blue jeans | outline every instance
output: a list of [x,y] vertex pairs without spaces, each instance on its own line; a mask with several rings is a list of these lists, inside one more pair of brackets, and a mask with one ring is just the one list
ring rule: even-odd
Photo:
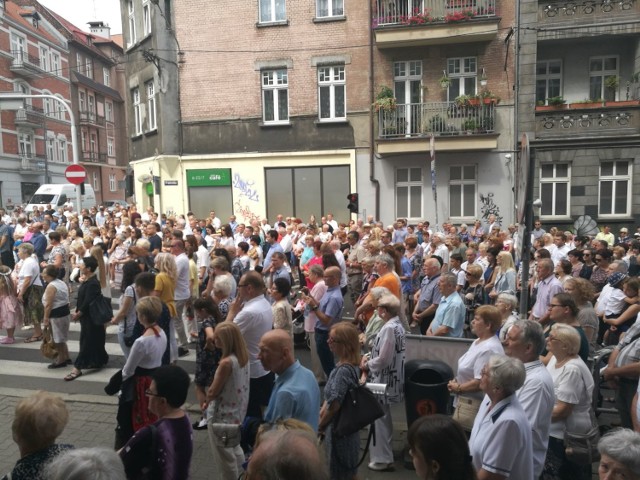
[[315,339],[317,352],[323,369],[327,377],[329,377],[330,373],[335,367],[335,361],[332,353],[328,345],[329,331],[325,330],[315,329]]

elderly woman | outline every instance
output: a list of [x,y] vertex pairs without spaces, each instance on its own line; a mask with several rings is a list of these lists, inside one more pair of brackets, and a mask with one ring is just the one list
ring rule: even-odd
[[475,315],[471,323],[471,331],[478,337],[471,345],[466,353],[459,358],[456,378],[448,383],[448,390],[455,395],[454,404],[455,411],[454,417],[468,433],[472,430],[474,421],[484,394],[480,391],[481,372],[483,367],[492,355],[496,354],[503,355],[504,351],[501,343],[496,334],[501,324],[501,315],[496,307],[487,305],[478,307],[475,311]]
[[551,420],[549,444],[543,472],[543,479],[560,479],[570,478],[580,480],[591,480],[591,465],[579,465],[569,460],[565,453],[564,437],[566,430],[575,433],[587,433],[592,427],[592,423],[590,411],[594,384],[592,374],[584,362],[578,356],[581,340],[580,336],[574,327],[563,324],[554,324],[551,329],[547,342],[547,347],[552,356],[546,368],[551,375],[554,383],[555,401]]
[[278,328],[283,329],[293,336],[292,313],[291,305],[288,300],[291,288],[289,281],[284,278],[275,278],[269,292],[274,301],[272,305],[273,321],[273,328]]
[[19,401],[16,407],[12,428],[13,439],[19,447],[20,457],[8,478],[12,480],[43,480],[42,474],[45,465],[58,455],[65,451],[74,448],[70,445],[54,443],[56,439],[63,431],[68,421],[69,414],[63,399],[48,392],[40,391]]
[[481,266],[476,264],[468,265],[465,275],[466,282],[462,292],[466,312],[465,315],[465,328],[469,327],[474,316],[474,312],[477,307],[486,304],[484,290],[481,281],[483,270]]
[[631,480],[640,480],[640,434],[627,429],[616,429],[609,432],[601,438],[598,444],[598,448],[601,458],[598,470],[599,480],[614,480],[618,479]]
[[519,302],[515,295],[507,293],[501,293],[496,297],[495,306],[500,311],[501,321],[501,326],[498,334],[501,342],[505,342],[508,329],[518,320],[517,311]]
[[590,351],[594,352],[599,347],[596,345],[599,327],[599,320],[591,302],[595,293],[595,289],[589,281],[583,278],[573,278],[566,281],[564,285],[564,289],[573,299],[578,309],[577,319],[585,334],[590,346]]
[[387,384],[387,394],[384,398],[383,403],[384,416],[375,421],[376,443],[371,447],[369,469],[376,471],[384,471],[392,467],[394,460],[391,444],[393,428],[390,405],[402,402],[404,393],[405,332],[403,325],[399,318],[400,310],[400,301],[394,294],[382,296],[377,302],[377,312],[384,324],[377,335],[370,355],[363,357],[360,366],[363,373],[367,373],[373,383]]
[[232,276],[223,275],[215,278],[213,283],[212,298],[219,310],[221,315],[222,321],[226,319],[230,306],[233,300],[230,296],[235,282]]
[[531,428],[528,418],[514,393],[524,384],[526,375],[524,366],[520,360],[494,354],[482,370],[480,388],[486,394],[476,418],[469,442],[472,461],[480,479],[504,479],[533,480],[532,439]]
[[34,248],[32,244],[28,243],[22,243],[18,249],[18,256],[22,263],[18,276],[17,287],[18,295],[18,299],[24,306],[24,326],[33,325],[33,332],[32,336],[26,339],[24,343],[30,343],[43,340],[42,332],[40,322],[43,317],[44,309],[42,302],[42,298],[44,290],[40,275],[40,270],[37,258],[34,254]]
[[45,326],[51,325],[52,335],[56,350],[58,354],[55,361],[48,366],[49,369],[53,369],[62,368],[71,364],[67,345],[70,322],[69,293],[69,287],[59,277],[59,269],[53,265],[47,265],[42,272],[42,277],[47,284],[42,300],[44,308],[44,313],[43,322]]
[[123,480],[125,477],[124,467],[117,452],[103,447],[93,447],[89,448],[83,448],[65,451],[46,466],[45,478],[48,480],[79,480],[89,478],[104,480]]

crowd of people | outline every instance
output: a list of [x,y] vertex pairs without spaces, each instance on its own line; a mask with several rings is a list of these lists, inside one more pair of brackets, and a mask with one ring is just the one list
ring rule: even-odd
[[[359,459],[359,435],[337,437],[334,430],[346,392],[366,381],[386,385],[386,394],[380,398],[384,415],[375,421],[376,439],[371,448],[368,469],[385,472],[394,466],[392,406],[404,400],[404,369],[407,334],[475,339],[458,363],[456,377],[447,384],[454,399],[453,423],[438,417],[432,427],[420,420],[408,436],[420,478],[454,478],[442,473],[457,471],[456,478],[589,479],[592,467],[566,454],[565,435],[587,433],[593,426],[593,353],[606,344],[614,348],[603,376],[617,392],[616,403],[624,429],[638,429],[637,401],[640,328],[635,321],[640,308],[640,232],[632,238],[624,228],[617,239],[606,225],[594,239],[535,224],[528,281],[525,285],[516,250],[519,242],[515,225],[503,229],[495,216],[470,226],[447,223],[434,230],[427,221],[411,225],[402,218],[387,227],[370,217],[339,224],[331,214],[306,220],[278,215],[273,225],[264,219],[242,224],[233,215],[224,223],[213,211],[203,220],[190,213],[176,218],[117,205],[112,212],[100,207],[74,212],[72,207],[25,213],[0,211],[0,253],[4,266],[0,273],[0,327],[7,331],[0,344],[14,344],[20,325],[32,327],[26,342],[42,341],[42,326],[51,328],[57,355],[48,368],[72,368],[63,379],[69,381],[107,364],[104,327],[91,321],[91,305],[101,296],[110,298],[113,289],[121,290],[120,307],[112,319],[126,363],[116,381],[120,392],[115,443],[129,478],[139,478],[140,471],[165,467],[171,478],[187,478],[191,453],[190,429],[207,430],[216,479],[237,479],[248,453],[260,458],[260,438],[287,443],[269,430],[305,430],[323,439],[328,476],[333,479],[355,478]],[[178,358],[193,354],[189,344],[196,346],[195,392],[202,414],[193,425],[181,409],[190,382],[183,370],[170,370]],[[180,446],[169,464],[144,465],[138,452],[160,442]],[[311,366],[306,368],[295,358],[294,339],[299,330],[305,331],[311,350]],[[70,320],[81,322],[80,351],[73,361],[66,346]],[[448,432],[451,442],[465,444],[432,450],[431,429]],[[628,466],[608,439],[604,453],[640,478],[637,465]],[[530,297],[527,321],[519,319],[517,310],[523,291]],[[343,321],[344,300],[348,295],[354,306],[354,321]],[[445,464],[454,452],[463,452],[458,470]],[[70,289],[77,289],[77,304],[73,314],[70,309]]]

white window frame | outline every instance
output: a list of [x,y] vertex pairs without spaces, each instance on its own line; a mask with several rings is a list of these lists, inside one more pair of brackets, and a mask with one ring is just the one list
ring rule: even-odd
[[[563,219],[570,218],[571,214],[571,163],[545,164],[541,165],[539,172],[539,192],[541,193],[543,189],[543,184],[552,184],[552,194],[551,198],[543,198],[543,210],[547,204],[550,205],[552,210],[550,214],[549,213],[543,214],[541,209],[540,216],[543,219]],[[566,184],[566,200],[567,210],[566,214],[557,214],[556,209],[558,196],[557,187],[560,184]],[[542,167],[551,165],[553,168],[552,177],[542,177]],[[559,166],[567,166],[567,176],[558,176],[557,170]]]
[[[10,44],[11,52],[12,56],[22,62],[28,61],[28,43],[26,37],[14,31],[11,31],[10,36]],[[18,54],[22,52],[22,55]]]
[[[55,118],[56,118],[63,121],[67,121],[66,114],[66,110],[58,105],[58,101],[55,101],[54,106]],[[60,102],[67,102],[67,100],[59,94],[55,94],[55,98],[56,96],[58,98]]]
[[113,122],[113,104],[110,102],[105,102],[105,117],[106,121],[111,122]]
[[141,135],[143,133],[142,120],[141,102],[140,97],[140,91],[138,87],[137,87],[132,90],[133,107],[134,121],[134,132],[135,136]]
[[344,17],[344,0],[316,0],[316,18]]
[[92,180],[94,191],[98,191],[100,190],[99,186],[100,182],[99,181],[99,177],[97,172],[93,172],[92,175]]
[[[288,70],[286,69],[265,70],[261,72],[262,105],[263,115],[263,122],[266,124],[289,124],[289,109],[288,86]],[[280,118],[280,113],[279,104],[284,94],[287,104],[286,118]],[[267,119],[267,108],[269,102],[273,112],[273,119]],[[271,94],[272,96],[271,101],[266,98]]]
[[67,142],[66,137],[62,136],[59,136],[57,140],[58,144],[58,158],[59,162],[67,163],[68,161],[68,157]]
[[[51,118],[55,118],[56,113],[55,110],[55,104],[53,99],[47,98],[43,98],[43,111],[45,116]],[[51,92],[47,90],[42,90],[42,95],[51,95]]]
[[93,79],[93,62],[91,58],[87,56],[85,63],[85,74],[88,78]]
[[82,57],[80,53],[76,53],[76,72],[81,73],[83,72],[83,67],[84,69]]
[[92,154],[96,154],[97,156],[98,150],[98,142],[96,133],[90,133],[89,136],[89,150]]
[[[258,0],[259,6],[259,23],[269,23],[282,22],[286,21],[286,0]],[[281,5],[283,6],[278,12],[277,7]]]
[[84,152],[88,152],[87,133],[88,132],[84,129],[82,129],[81,132],[81,150]]
[[[538,60],[536,66],[536,72],[542,67],[544,66],[546,74],[536,74],[536,96],[538,92],[538,83],[544,81],[545,85],[545,94],[543,99],[539,98],[536,98],[537,101],[543,101],[546,105],[548,97],[549,98],[563,95],[563,63],[561,59],[549,59],[545,60]],[[559,90],[555,96],[551,94],[557,92],[550,92],[549,82],[553,80],[559,80]],[[558,66],[561,71],[558,73],[548,73],[553,66]]]
[[[631,209],[633,173],[633,160],[613,160],[600,163],[600,168],[598,186],[598,216],[601,218],[610,218],[629,217],[631,214]],[[626,198],[626,211],[622,213],[604,212],[600,211],[601,205],[601,198],[602,184],[605,182],[612,182],[612,210],[615,206],[615,198]],[[613,163],[613,175],[602,175],[602,166],[607,163]],[[618,174],[617,171],[620,163],[627,163],[627,174]],[[627,188],[625,192],[618,192],[618,181],[627,181]]]
[[50,62],[50,53],[49,48],[45,45],[39,45],[40,64],[40,68],[46,72],[50,72],[51,65]]
[[79,106],[79,110],[82,114],[83,113],[87,111],[86,100],[86,93],[82,90],[78,92]]
[[115,156],[115,147],[114,138],[108,137],[107,140],[107,154],[110,158]]
[[[396,218],[422,219],[423,215],[424,195],[424,173],[422,167],[397,167],[395,173],[395,183],[394,188],[395,208]],[[420,209],[418,217],[409,217],[412,209],[411,196],[411,187],[419,187],[420,195],[419,207]],[[398,197],[398,187],[406,187],[408,192],[406,209],[406,215],[404,215],[405,212],[400,212],[398,208],[399,204]],[[407,177],[408,181],[404,181],[402,182],[398,181],[398,172],[402,170],[407,170]],[[420,170],[420,180],[411,180],[411,170]]]
[[34,140],[34,136],[32,132],[22,131],[18,131],[18,155],[22,157],[26,157],[31,158],[34,156],[35,150]]
[[[606,99],[606,89],[605,82],[608,77],[617,76],[619,75],[620,63],[620,57],[617,55],[605,55],[603,56],[595,56],[589,58],[589,96],[591,96],[591,79],[601,77],[600,96],[592,99],[593,100],[604,99],[613,101],[618,100],[619,92],[619,87],[616,89],[614,99]],[[605,60],[615,59],[616,64],[616,68],[607,70],[604,69]],[[591,63],[598,60],[601,64],[602,70],[591,72]]]
[[103,84],[106,86],[110,87],[111,85],[110,73],[110,68],[106,67],[103,67]]
[[117,184],[116,175],[114,174],[109,174],[109,188],[110,192],[115,192],[117,189]]
[[60,54],[52,50],[50,53],[51,62],[50,60],[51,68],[51,72],[55,75],[59,77],[62,77],[61,60]]
[[[318,113],[320,122],[344,121],[347,117],[347,104],[346,81],[346,69],[345,65],[333,65],[329,66],[319,66],[317,74],[318,76]],[[345,115],[338,116],[336,112],[336,88],[343,88],[343,93],[344,103],[342,107]],[[323,89],[328,89],[330,101],[328,116],[323,117],[321,97]]]
[[151,13],[151,9],[148,0],[144,0],[142,5],[143,17],[143,38],[152,33]]
[[147,96],[147,108],[148,130],[153,131],[157,129],[157,112],[156,91],[154,82],[153,80],[145,83],[145,88]]
[[128,45],[130,46],[134,45],[137,41],[136,34],[136,25],[134,0],[128,0],[128,9],[129,31],[129,41]]
[[[449,84],[447,96],[449,101],[453,101],[457,96],[466,95],[476,95],[478,91],[477,86],[477,80],[478,64],[477,57],[453,57],[447,59],[447,75],[449,79]],[[467,87],[466,80],[471,78],[475,81],[468,92]],[[458,95],[453,94],[452,87],[453,82],[458,85]]]
[[[449,195],[448,199],[449,203],[449,218],[456,221],[471,221],[477,218],[477,214],[478,204],[477,200],[478,196],[478,172],[477,165],[449,165]],[[474,191],[472,195],[474,201],[473,212],[466,215],[464,211],[465,199],[464,187],[469,185],[474,186]],[[453,215],[451,208],[453,202],[451,186],[455,186],[460,186],[460,205],[459,205],[462,215],[458,216]],[[473,178],[464,178],[465,169],[472,167],[474,172]],[[453,180],[452,177],[452,170],[455,168],[460,169],[460,178]]]
[[45,141],[46,147],[46,156],[48,161],[53,161],[54,163],[57,159],[56,158],[56,152],[55,137],[53,136],[47,136]]

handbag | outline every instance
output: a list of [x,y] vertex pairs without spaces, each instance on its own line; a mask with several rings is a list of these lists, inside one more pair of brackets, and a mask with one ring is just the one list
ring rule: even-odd
[[208,427],[212,435],[214,443],[217,446],[227,448],[232,448],[237,446],[240,444],[241,434],[240,425],[217,423],[211,423]]
[[[591,429],[585,433],[574,433],[566,430],[564,436],[565,455],[571,462],[582,465],[589,465],[600,460],[600,454],[597,447],[600,439],[600,432],[598,423],[594,413],[592,405],[589,410],[591,422]],[[586,390],[586,382],[585,384],[585,392]]]
[[352,388],[346,393],[338,413],[338,417],[332,428],[333,434],[338,438],[345,437],[359,431],[367,426],[372,424],[375,420],[383,416],[384,412],[378,400],[374,394],[363,385],[360,384],[355,367],[351,366],[355,377],[357,386]]
[[109,322],[113,317],[113,309],[111,303],[111,299],[104,297],[101,293],[101,295],[91,302],[89,308],[89,312],[90,320],[96,325],[101,326]]
[[108,383],[104,388],[105,393],[110,396],[114,395],[120,391],[122,387],[123,379],[123,373],[121,368],[111,377]]
[[52,334],[51,325],[45,325],[43,329],[43,340],[41,345],[40,350],[43,356],[50,359],[53,359],[58,356],[58,352],[53,341]]

